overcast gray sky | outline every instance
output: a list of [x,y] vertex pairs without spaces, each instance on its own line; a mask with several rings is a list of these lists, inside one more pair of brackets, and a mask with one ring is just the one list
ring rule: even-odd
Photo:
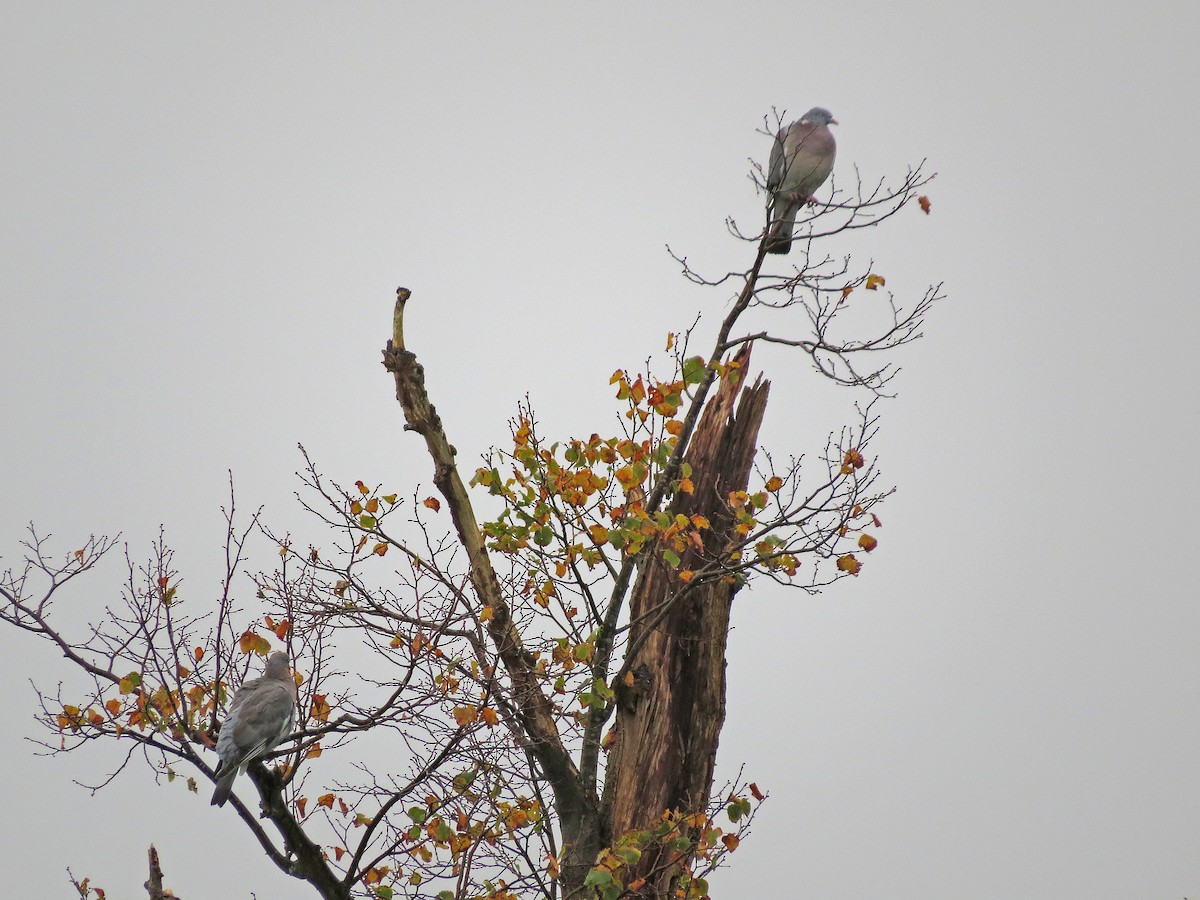
[[[748,159],[765,160],[770,142],[754,132],[773,106],[797,114],[819,103],[839,118],[837,177],[896,175],[925,156],[937,172],[929,218],[914,210],[853,245],[905,300],[944,280],[949,300],[936,309],[885,410],[880,465],[901,490],[882,510],[881,544],[861,576],[813,599],[763,584],[737,598],[722,767],[739,765],[772,796],[717,889],[724,898],[1179,898],[1200,896],[1200,596],[1193,577],[1198,533],[1195,249],[1197,241],[1196,9],[1186,3],[925,3],[403,4],[7,4],[1,37],[0,406],[3,425],[0,555],[11,565],[28,520],[56,534],[65,553],[91,532],[123,533],[138,559],[163,523],[192,593],[217,587],[227,468],[246,506],[262,504],[279,528],[301,519],[291,495],[302,441],[331,476],[408,487],[431,476],[417,439],[405,434],[380,357],[397,284],[414,290],[408,335],[465,466],[507,433],[505,422],[528,391],[548,433],[588,434],[610,420],[611,370],[636,367],[700,309],[711,327],[729,295],[687,286],[664,244],[711,272],[745,267],[750,251],[727,235],[724,217],[760,221]],[[29,636],[0,628],[4,837],[0,844],[5,897],[67,896],[66,865],[122,898],[141,895],[147,845],[158,845],[170,885],[185,898],[299,898],[308,889],[274,871],[231,814],[136,767],[95,798],[70,782],[102,778],[111,753],[34,758],[31,677],[52,684],[60,659]],[[763,440],[810,451],[852,414],[853,395],[824,387],[796,358],[764,351],[754,360],[775,382]],[[115,594],[123,572],[117,557],[59,606],[62,618],[84,619]]]

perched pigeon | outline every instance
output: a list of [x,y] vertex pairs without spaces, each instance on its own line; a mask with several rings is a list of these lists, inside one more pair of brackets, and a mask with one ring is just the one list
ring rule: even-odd
[[772,198],[772,213],[767,248],[769,253],[788,254],[792,243],[792,232],[796,215],[829,176],[835,159],[836,143],[828,124],[838,124],[827,109],[815,106],[801,118],[778,132],[771,152],[767,186]]
[[237,691],[219,734],[217,749],[220,761],[215,773],[217,784],[211,801],[212,805],[223,806],[229,797],[235,777],[250,763],[270,753],[295,727],[296,685],[289,671],[289,656],[279,651],[270,654],[263,676],[243,683]]

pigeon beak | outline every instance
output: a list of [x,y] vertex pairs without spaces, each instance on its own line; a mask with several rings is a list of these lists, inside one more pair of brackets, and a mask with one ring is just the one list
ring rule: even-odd
[[830,124],[836,125],[840,123],[835,119],[830,118]]

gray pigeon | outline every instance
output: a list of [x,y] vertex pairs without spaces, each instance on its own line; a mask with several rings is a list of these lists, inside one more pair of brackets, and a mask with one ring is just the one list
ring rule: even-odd
[[830,175],[836,154],[836,143],[828,124],[838,124],[827,109],[815,107],[777,133],[771,153],[767,184],[772,200],[771,220],[766,251],[776,254],[786,254],[790,251],[796,214]]
[[246,682],[238,689],[220,731],[216,747],[220,761],[215,773],[217,784],[210,805],[223,806],[229,797],[235,777],[246,769],[247,765],[269,753],[294,730],[296,719],[296,685],[289,671],[289,658],[286,653],[277,651],[270,655],[263,676]]

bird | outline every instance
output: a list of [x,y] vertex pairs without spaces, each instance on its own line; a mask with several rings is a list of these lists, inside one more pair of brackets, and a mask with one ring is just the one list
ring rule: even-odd
[[219,734],[217,745],[219,764],[214,773],[217,783],[210,804],[220,807],[228,800],[234,780],[252,762],[268,754],[294,729],[296,722],[296,685],[289,671],[288,653],[277,651],[270,655],[263,675],[242,684],[235,694]]
[[788,254],[792,243],[792,232],[797,212],[810,201],[816,190],[826,181],[832,170],[836,152],[836,141],[828,126],[837,122],[826,108],[813,107],[798,120],[779,130],[773,143],[766,186],[771,196],[771,218],[766,245],[767,253]]

